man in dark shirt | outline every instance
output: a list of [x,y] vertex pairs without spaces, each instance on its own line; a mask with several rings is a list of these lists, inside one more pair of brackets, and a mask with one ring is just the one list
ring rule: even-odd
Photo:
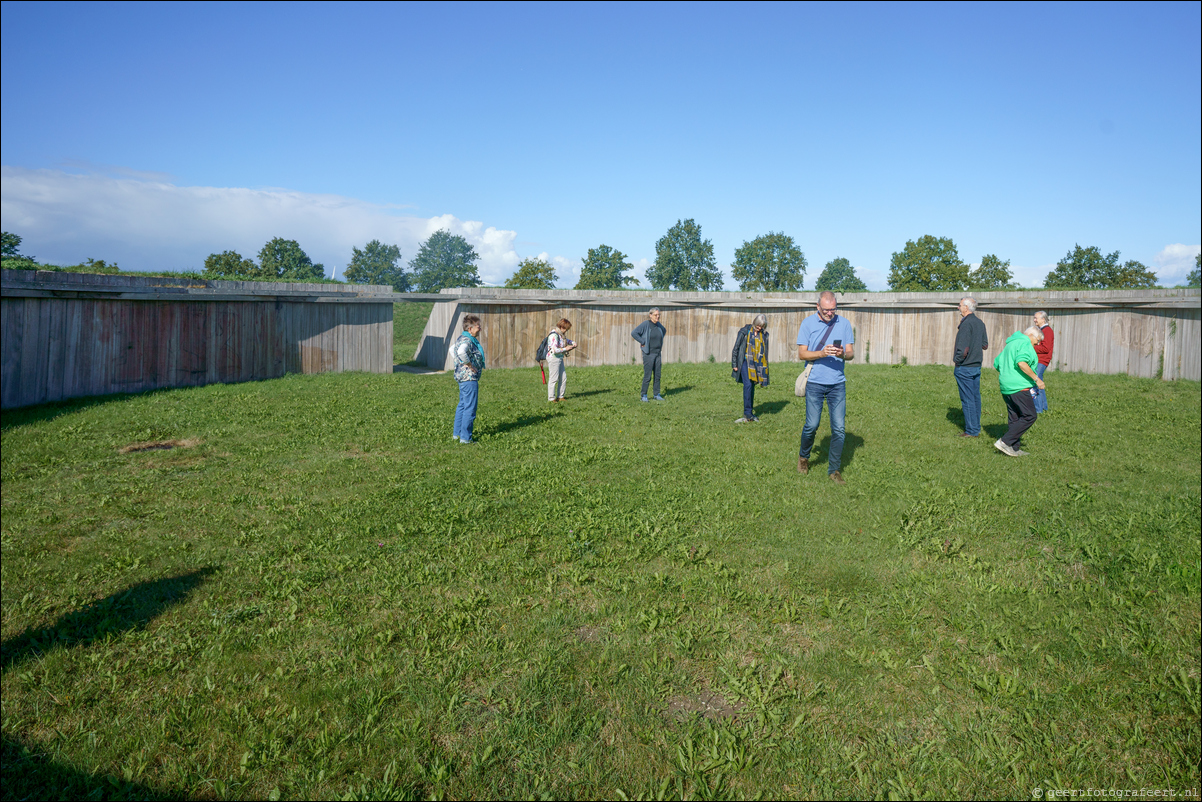
[[667,329],[660,323],[660,309],[654,308],[649,311],[648,318],[632,331],[632,337],[640,344],[643,356],[644,374],[641,390],[641,401],[648,402],[648,387],[653,377],[654,399],[658,401],[665,400],[660,393],[660,383],[662,363],[662,348]]
[[976,300],[971,297],[963,297],[959,303],[960,321],[954,347],[954,374],[958,387],[965,423],[965,431],[958,436],[965,437],[979,437],[982,405],[980,391],[980,379],[983,351],[988,349],[987,331],[983,323],[975,314]]

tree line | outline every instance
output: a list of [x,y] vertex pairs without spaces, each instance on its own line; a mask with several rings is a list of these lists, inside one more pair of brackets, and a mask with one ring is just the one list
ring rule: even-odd
[[[1017,289],[1008,259],[987,253],[975,267],[962,260],[952,239],[927,235],[908,241],[901,250],[892,254],[888,282],[890,291],[981,291]],[[700,226],[693,219],[678,220],[656,244],[656,260],[646,273],[653,290],[719,290],[723,284],[722,272],[715,263],[712,241],[702,238]],[[731,272],[741,291],[788,292],[802,290],[809,262],[791,235],[771,231],[743,244],[736,250]],[[1044,288],[1126,289],[1156,287],[1156,277],[1145,265],[1132,259],[1121,264],[1119,251],[1105,255],[1096,247],[1075,245],[1045,278]],[[620,289],[640,281],[627,274],[635,269],[622,252],[604,244],[588,250],[575,289]],[[868,291],[847,258],[837,257],[826,264],[813,288],[843,293]],[[558,279],[550,265],[538,259],[523,259],[505,287],[550,290]],[[1189,287],[1199,287],[1200,255],[1188,279]]]
[[[464,237],[440,229],[423,242],[405,270],[399,247],[372,240],[361,249],[355,246],[343,274],[346,282],[390,286],[396,291],[433,293],[448,287],[479,287],[478,254]],[[924,235],[892,254],[888,282],[890,291],[972,291],[1016,289],[1009,261],[986,253],[975,268],[962,260],[951,238]],[[646,273],[652,290],[721,290],[724,278],[715,261],[712,240],[702,239],[701,228],[693,219],[678,220],[656,244],[656,260]],[[771,231],[739,246],[730,270],[741,291],[790,292],[803,289],[808,262],[791,235]],[[324,264],[312,262],[297,241],[274,237],[258,252],[257,262],[231,250],[211,254],[204,260],[203,279],[302,282],[326,281]],[[1077,243],[1045,278],[1044,288],[1122,289],[1156,287],[1156,276],[1137,260],[1121,261],[1119,250],[1105,255],[1097,246],[1082,247]],[[619,289],[640,283],[626,254],[603,243],[587,251],[575,289]],[[813,288],[844,293],[868,291],[847,258],[837,257],[826,264]],[[559,278],[548,261],[525,258],[504,285],[508,288],[553,289]],[[3,263],[5,268],[55,269],[19,252],[21,236],[3,231]],[[117,265],[93,259],[72,268],[87,272],[118,272]],[[1187,281],[1189,287],[1201,286],[1202,255],[1198,255]]]

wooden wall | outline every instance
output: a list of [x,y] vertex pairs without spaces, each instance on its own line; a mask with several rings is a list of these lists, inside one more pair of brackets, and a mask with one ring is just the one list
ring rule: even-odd
[[390,288],[352,288],[248,282],[191,282],[187,280],[4,271],[4,291],[0,303],[2,349],[0,401],[5,409],[75,397],[273,378],[286,374],[352,370],[392,372],[392,304]]
[[[581,344],[570,360],[576,365],[627,364],[640,361],[639,347],[629,332],[646,318],[649,307],[659,305],[666,330],[665,359],[674,362],[729,361],[735,332],[762,311],[769,319],[772,363],[796,362],[796,334],[802,320],[813,313],[818,294],[574,292],[479,289],[443,291],[447,299],[436,303],[415,359],[435,368],[450,368],[449,346],[462,330],[461,316],[470,312],[482,318],[482,340],[490,367],[532,366],[537,344],[561,316],[574,322],[570,336]],[[1195,380],[1202,378],[1202,331],[1198,290],[1143,290],[1135,291],[1043,291],[978,293],[978,315],[986,324],[994,355],[1012,332],[1027,328],[1036,309],[1048,311],[1056,337],[1052,369]],[[878,364],[951,364],[961,293],[880,293],[840,297],[840,311],[856,329],[857,361]]]

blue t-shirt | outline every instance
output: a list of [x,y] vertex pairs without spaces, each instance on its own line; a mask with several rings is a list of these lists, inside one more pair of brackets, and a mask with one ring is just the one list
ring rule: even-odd
[[[844,369],[844,360],[838,357],[830,356],[815,361],[808,380],[816,384],[831,385],[845,382]],[[804,345],[807,350],[814,351],[822,350],[818,347],[828,327],[816,313],[804,319],[799,329],[797,344]],[[841,340],[843,348],[855,342],[852,327],[845,317],[837,316],[832,329],[823,346],[834,344],[835,340]]]

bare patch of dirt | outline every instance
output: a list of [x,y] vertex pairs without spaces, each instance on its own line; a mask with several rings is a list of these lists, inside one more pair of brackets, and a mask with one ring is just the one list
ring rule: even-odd
[[577,639],[583,642],[591,643],[600,641],[601,637],[601,630],[597,627],[583,626],[575,630]]
[[669,717],[679,720],[688,718],[697,713],[709,719],[735,718],[744,706],[740,703],[731,704],[718,694],[704,692],[698,695],[688,696],[675,696],[668,700],[667,713]]
[[196,446],[202,441],[194,439],[176,440],[164,440],[133,443],[118,449],[118,453],[123,454],[138,452],[161,450],[169,450],[179,448],[190,448]]

